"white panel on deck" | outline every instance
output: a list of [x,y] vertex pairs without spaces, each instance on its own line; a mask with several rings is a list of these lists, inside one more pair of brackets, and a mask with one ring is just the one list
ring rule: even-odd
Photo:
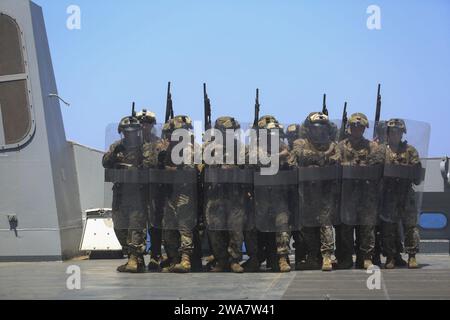
[[121,251],[122,247],[119,242],[116,236],[114,231],[113,222],[111,217],[93,216],[89,217],[89,214],[86,221],[80,246],[80,251]]

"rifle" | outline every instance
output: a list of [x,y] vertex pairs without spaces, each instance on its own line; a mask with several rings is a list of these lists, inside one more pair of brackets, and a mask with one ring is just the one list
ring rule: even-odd
[[166,105],[165,123],[167,123],[169,120],[174,118],[173,104],[171,92],[171,82],[169,82],[168,85]]
[[376,132],[378,124],[379,124],[381,115],[381,107],[382,103],[381,90],[381,84],[378,84],[377,100],[376,107],[376,111],[374,127],[373,138],[374,140],[377,136],[377,132]]
[[328,95],[324,94],[323,99],[323,106],[322,113],[327,116],[329,115],[329,113],[327,107],[326,100],[327,96]]
[[136,117],[135,106],[135,102],[132,102],[132,110],[131,117]]
[[203,84],[204,100],[204,104],[205,122],[205,131],[211,129],[212,126],[211,121],[211,105],[210,100],[208,96],[206,87],[206,83]]
[[253,123],[254,128],[256,128],[258,127],[259,117],[260,110],[259,95],[259,89],[256,89],[255,109],[255,113],[254,124]]
[[347,102],[345,102],[343,112],[341,125],[339,134],[338,141],[341,141],[345,139],[346,137],[346,129],[348,120],[347,115]]

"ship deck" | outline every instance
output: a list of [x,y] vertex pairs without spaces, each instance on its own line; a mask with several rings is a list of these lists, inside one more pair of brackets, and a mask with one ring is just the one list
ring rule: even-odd
[[[380,289],[369,290],[367,286],[368,274],[363,270],[342,270],[325,273],[320,271],[295,271],[285,274],[267,272],[242,274],[218,273],[165,274],[157,273],[133,274],[120,274],[115,271],[116,266],[120,264],[122,260],[75,260],[63,262],[30,262],[0,263],[0,299],[55,299],[59,300],[100,299],[126,300],[131,299],[159,299],[192,300],[196,299],[217,300],[302,299],[327,299],[331,300],[352,299],[450,299],[450,255],[417,255],[422,268],[414,270],[402,268],[391,270],[381,270]],[[66,272],[68,267],[74,265],[80,266],[81,274],[81,290],[68,290],[66,283],[69,276]]]

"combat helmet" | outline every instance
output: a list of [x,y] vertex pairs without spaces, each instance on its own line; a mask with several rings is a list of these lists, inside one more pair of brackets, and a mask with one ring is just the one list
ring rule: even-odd
[[278,129],[279,137],[283,139],[285,137],[284,134],[284,129],[283,127],[274,116],[268,115],[265,116],[261,117],[258,122],[258,128],[261,129],[265,129],[269,131],[271,135],[272,134]]
[[396,128],[401,130],[402,132],[406,134],[407,132],[405,121],[402,119],[395,118],[389,120],[386,125],[388,130],[392,128]]
[[143,111],[137,113],[136,116],[136,117],[140,123],[146,123],[152,125],[156,124],[156,115],[154,112],[148,111],[145,109],[141,110]]
[[138,119],[134,116],[126,116],[128,117],[124,117],[120,122],[118,126],[118,133],[121,134],[125,131],[128,130],[139,129],[140,127],[140,123]]
[[224,132],[228,129],[232,129],[237,130],[235,129],[240,129],[240,125],[238,121],[233,117],[227,116],[222,116],[224,117],[219,117],[215,122],[214,128],[223,132]]
[[274,123],[279,124],[278,120],[273,116],[271,115],[264,115],[266,116],[262,116],[258,121],[258,128],[261,129],[268,129],[267,126],[270,123]]
[[365,128],[369,128],[369,122],[367,116],[362,113],[356,113],[352,114],[348,121],[348,126],[364,126]]
[[327,115],[321,112],[313,112],[309,114],[304,123],[304,132],[313,142],[320,143],[326,143],[332,139],[332,132],[331,127],[332,129],[331,123]]
[[180,129],[192,130],[193,128],[192,121],[190,117],[182,115],[178,115],[180,116],[175,116],[175,117],[164,124],[163,129],[163,137],[168,138],[175,130]]
[[299,138],[300,136],[300,125],[296,124],[290,124],[286,129],[286,136],[288,140],[292,140],[293,141]]

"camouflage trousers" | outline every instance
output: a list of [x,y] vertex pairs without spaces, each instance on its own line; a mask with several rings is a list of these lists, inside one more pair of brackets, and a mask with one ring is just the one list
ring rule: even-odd
[[303,234],[300,229],[300,231],[294,231],[293,230],[292,235],[294,242],[293,241],[293,246],[295,249],[295,262],[299,262],[306,259],[307,252],[307,248]]
[[142,187],[139,185],[119,185],[115,184],[113,188],[112,219],[114,226],[114,230],[119,242],[126,254],[142,255],[145,253],[146,243],[146,217],[145,204]]
[[276,251],[278,255],[285,255],[289,254],[290,233],[290,213],[287,195],[288,193],[284,188],[260,187],[255,190],[255,221],[257,229],[262,233],[271,232],[275,232]]
[[[398,233],[399,225],[396,223],[382,222],[382,241],[383,249],[385,256],[391,258],[400,253],[398,250]],[[403,225],[404,233],[404,243],[405,253],[413,255],[419,252],[420,237],[418,228],[414,225],[405,224]]]
[[235,261],[240,261],[242,258],[242,247],[244,240],[244,232],[246,220],[246,214],[243,202],[238,199],[210,199],[207,201],[205,213],[206,220],[211,247],[213,254],[220,262],[224,263],[229,260],[228,257]]
[[283,232],[277,232],[276,235],[276,240],[277,254],[280,256],[289,254],[289,247],[290,237],[290,233],[286,231],[281,231]]
[[150,254],[152,258],[158,259],[161,257],[162,239],[163,213],[164,215],[164,196],[163,189],[161,185],[149,186],[147,206],[148,218],[148,228],[150,239]]
[[342,224],[336,227],[336,252],[338,260],[350,260],[355,252],[355,240],[358,245],[357,252],[362,255],[362,259],[372,259],[374,251],[375,245],[375,225],[363,225],[355,226]]
[[319,259],[320,255],[331,255],[334,250],[334,243],[333,226],[321,226],[319,227],[303,227],[301,231],[305,242],[308,256]]
[[164,207],[163,222],[163,241],[164,247],[169,259],[173,261],[179,260],[181,254],[185,254],[191,257],[194,249],[193,240],[193,229],[195,225],[195,218],[197,213],[197,209],[189,196],[185,194],[177,194],[171,196]]
[[118,240],[126,254],[142,255],[145,253],[146,245],[146,230],[145,226],[146,222],[145,214],[144,210],[132,209],[120,206],[119,210],[113,210],[112,215],[115,233]]

